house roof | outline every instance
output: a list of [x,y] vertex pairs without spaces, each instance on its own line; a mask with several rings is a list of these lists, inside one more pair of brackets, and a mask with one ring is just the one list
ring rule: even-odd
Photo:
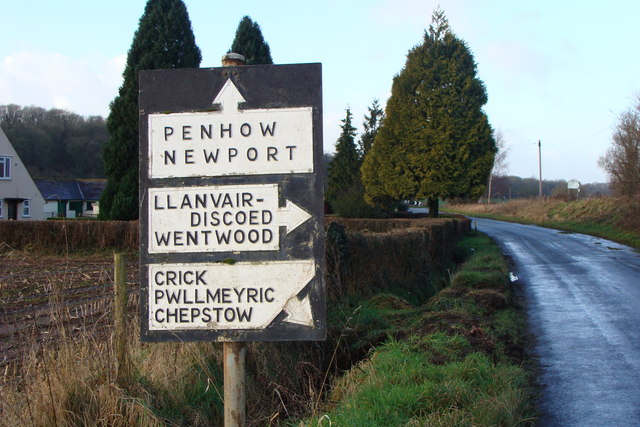
[[99,200],[107,184],[107,180],[103,179],[84,179],[80,180],[76,180],[80,189],[80,191],[83,195],[85,200]]
[[45,200],[78,200],[95,201],[99,200],[103,190],[106,186],[106,180],[101,180],[97,179],[93,180],[63,179],[35,179],[35,183]]

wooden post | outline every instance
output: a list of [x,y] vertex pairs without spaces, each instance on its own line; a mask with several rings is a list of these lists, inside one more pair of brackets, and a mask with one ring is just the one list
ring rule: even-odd
[[114,317],[115,331],[114,342],[116,357],[116,382],[120,387],[124,386],[128,383],[129,375],[127,356],[126,330],[127,318],[126,319],[128,297],[127,299],[126,276],[126,256],[122,253],[114,253]]
[[[245,378],[245,369],[246,347],[243,342],[224,342],[223,347],[224,393],[224,427],[242,427],[246,425]],[[223,67],[234,66],[240,66],[245,64],[245,60],[244,56],[234,53],[228,53],[222,57],[222,63]]]

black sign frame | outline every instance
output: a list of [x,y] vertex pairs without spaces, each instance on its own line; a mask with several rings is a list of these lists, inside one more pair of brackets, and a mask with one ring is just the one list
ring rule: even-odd
[[[324,236],[322,104],[322,68],[320,63],[308,64],[266,65],[210,68],[141,71],[139,75],[139,126],[140,278],[141,288],[140,301],[141,341],[148,342],[194,341],[289,341],[326,339],[326,294],[324,280]],[[217,109],[212,102],[230,78],[246,101],[238,106],[239,109],[270,109],[304,107],[312,107],[313,173],[293,173],[166,178],[150,178],[149,115],[191,112],[205,112]],[[298,295],[310,299],[313,317],[313,327],[286,322],[286,314],[282,311],[266,329],[221,329],[149,330],[149,264],[155,264],[301,260],[315,259],[316,275]],[[280,232],[279,250],[271,251],[173,253],[149,253],[149,207],[148,188],[158,188],[239,185],[245,184],[279,184],[279,205],[284,207],[285,197],[311,214],[311,218],[290,233]]]

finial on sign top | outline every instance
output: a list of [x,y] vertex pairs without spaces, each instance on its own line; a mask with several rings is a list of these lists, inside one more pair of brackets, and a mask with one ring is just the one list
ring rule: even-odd
[[240,54],[231,52],[229,52],[222,57],[221,62],[222,60],[222,65],[223,67],[234,66],[240,66],[245,65],[246,60],[244,56]]

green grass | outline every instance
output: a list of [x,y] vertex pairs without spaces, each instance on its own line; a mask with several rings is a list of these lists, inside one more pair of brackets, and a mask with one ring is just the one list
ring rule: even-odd
[[525,323],[523,315],[514,302],[507,277],[509,268],[499,250],[486,235],[474,233],[459,244],[458,249],[468,260],[452,278],[451,285],[443,289],[423,306],[412,307],[404,300],[392,295],[379,295],[364,302],[352,320],[354,325],[361,325],[365,336],[375,331],[380,341],[367,357],[334,382],[329,400],[322,413],[297,425],[320,426],[423,426],[455,426],[531,425],[534,421],[531,396],[528,386],[529,375],[524,368]]

